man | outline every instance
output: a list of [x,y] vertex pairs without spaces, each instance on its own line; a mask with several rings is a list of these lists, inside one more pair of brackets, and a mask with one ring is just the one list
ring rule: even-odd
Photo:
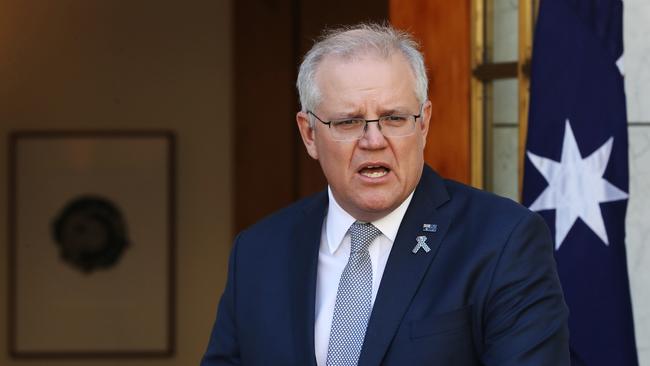
[[511,201],[441,178],[423,163],[423,154],[432,108],[427,98],[427,79],[422,57],[411,37],[389,27],[370,24],[330,31],[308,52],[300,68],[297,84],[303,109],[297,113],[297,123],[308,154],[319,162],[328,182],[328,190],[301,201],[265,219],[238,235],[231,254],[226,288],[220,302],[216,323],[202,365],[553,365],[569,365],[567,314],[556,272],[550,235],[541,218]]

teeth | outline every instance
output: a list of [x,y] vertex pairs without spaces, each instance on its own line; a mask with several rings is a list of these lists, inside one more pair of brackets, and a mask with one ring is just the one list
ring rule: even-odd
[[387,174],[388,172],[385,170],[381,170],[379,171],[369,172],[367,171],[363,171],[362,174],[363,175],[367,177],[374,178],[378,178],[383,176]]

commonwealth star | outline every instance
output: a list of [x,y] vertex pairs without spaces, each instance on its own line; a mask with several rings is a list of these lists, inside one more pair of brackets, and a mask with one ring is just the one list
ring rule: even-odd
[[559,249],[570,230],[579,217],[602,241],[605,245],[609,245],[608,237],[599,203],[628,199],[628,194],[610,183],[603,176],[609,160],[613,144],[613,136],[590,155],[583,159],[569,122],[567,118],[566,123],[560,162],[536,155],[528,150],[527,155],[535,167],[544,177],[549,184],[546,188],[535,200],[529,208],[535,211],[555,209],[555,250]]

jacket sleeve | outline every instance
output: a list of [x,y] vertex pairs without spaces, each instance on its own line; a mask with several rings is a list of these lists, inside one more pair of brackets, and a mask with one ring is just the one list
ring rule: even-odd
[[516,366],[539,365],[570,366],[569,350],[568,313],[556,269],[556,265],[553,255],[553,241],[548,228],[541,217],[534,213],[527,213],[514,228],[502,249],[498,263],[494,272],[485,306],[484,320],[484,351],[481,358],[485,365]]
[[237,336],[236,311],[236,264],[238,236],[235,241],[229,260],[227,280],[226,286],[219,303],[216,320],[212,330],[210,338],[206,352],[201,362],[201,366],[241,365],[240,353],[240,349]]

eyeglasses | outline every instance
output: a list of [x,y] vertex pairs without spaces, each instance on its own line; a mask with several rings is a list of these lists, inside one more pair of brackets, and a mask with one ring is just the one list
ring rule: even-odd
[[401,115],[403,114],[383,116],[377,119],[369,120],[361,118],[351,118],[337,119],[328,121],[324,121],[313,112],[308,110],[307,113],[310,114],[323,124],[328,125],[332,138],[337,141],[354,141],[362,138],[366,131],[368,123],[374,122],[378,123],[378,128],[385,137],[402,137],[412,134],[415,130],[415,123],[417,119],[421,117],[422,111],[417,115]]

